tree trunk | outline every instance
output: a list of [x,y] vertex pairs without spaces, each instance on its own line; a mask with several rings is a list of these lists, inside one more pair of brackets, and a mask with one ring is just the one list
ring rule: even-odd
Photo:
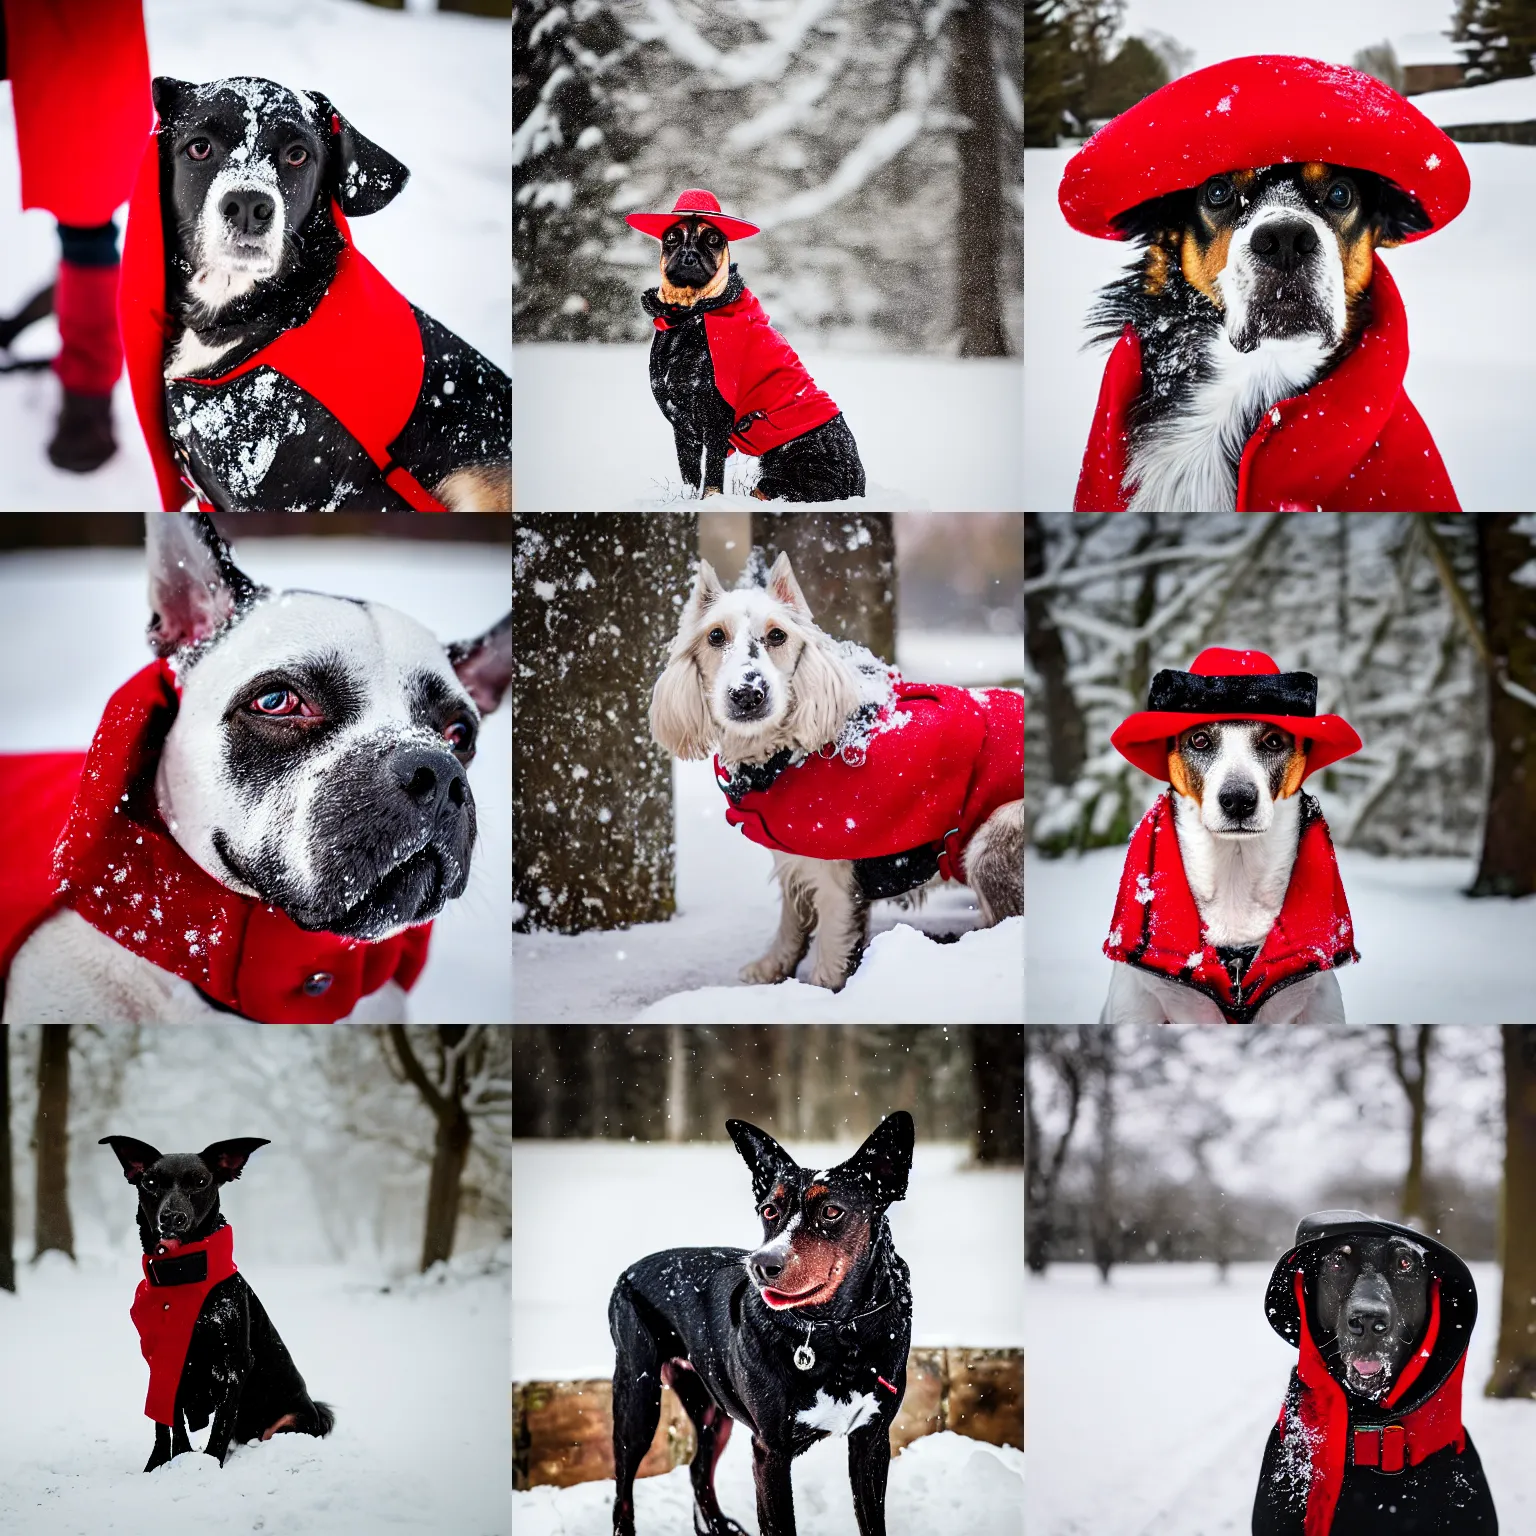
[[434,1144],[427,1199],[421,1265],[423,1274],[437,1261],[446,1261],[452,1256],[461,1197],[462,1178],[474,1132],[464,1101],[468,1083],[468,1064],[463,1052],[455,1053],[455,1048],[463,1044],[471,1025],[437,1025],[437,1038],[445,1065],[451,1062],[444,1084],[434,1083],[417,1058],[404,1025],[396,1024],[387,1027],[404,1075],[415,1087],[436,1121]]
[[0,1022],[0,1289],[15,1292],[14,1255],[14,1194],[10,1121],[11,1115],[9,1073],[9,1026]]
[[769,566],[779,552],[787,552],[817,625],[835,638],[853,640],[889,663],[895,663],[896,600],[895,543],[892,513],[781,513],[753,511],[751,519],[751,542],[764,550]]
[[1095,1111],[1096,1146],[1093,1163],[1093,1190],[1094,1206],[1091,1221],[1091,1239],[1093,1260],[1104,1283],[1108,1283],[1112,1266],[1119,1255],[1116,1185],[1116,1094],[1115,1071],[1116,1061],[1114,1031],[1105,1029],[1093,1043],[1093,1067],[1096,1076]]
[[1502,1297],[1497,1354],[1484,1394],[1495,1398],[1536,1397],[1536,1026],[1506,1025],[1502,1027],[1506,1099],[1506,1142],[1500,1218],[1500,1258],[1502,1274]]
[[990,0],[964,0],[953,13],[950,43],[950,86],[954,103],[965,124],[957,133],[959,222],[962,233],[958,246],[955,289],[956,307],[955,322],[961,357],[1007,357],[1010,351],[1004,321],[1000,271],[1008,227],[997,60],[993,48]]
[[1388,1025],[1387,1038],[1394,1073],[1405,1095],[1409,1110],[1409,1137],[1408,1160],[1402,1191],[1400,1213],[1403,1221],[1411,1225],[1430,1222],[1432,1215],[1425,1202],[1424,1148],[1427,1113],[1427,1084],[1428,1062],[1434,1036],[1434,1025],[1407,1026],[1413,1030],[1413,1062],[1412,1067],[1403,1048],[1401,1026]]
[[40,1027],[35,1133],[36,1159],[36,1209],[34,1259],[53,1249],[74,1258],[68,1187],[70,1068],[70,1025],[46,1025]]
[[[1022,1034],[1025,1148],[1025,1233],[1026,1265],[1031,1273],[1043,1275],[1052,1257],[1056,1189],[1080,1114],[1084,1087],[1086,1061],[1071,1035],[1049,1026],[1025,1027]],[[1032,1056],[1042,1060],[1060,1077],[1067,1099],[1065,1128],[1048,1153],[1035,1101],[1030,1068]]]
[[1536,891],[1536,586],[1512,580],[1514,573],[1536,556],[1536,541],[1517,530],[1518,514],[1481,514],[1476,520],[1477,551],[1487,644],[1490,658],[1489,719],[1493,756],[1481,862],[1471,895],[1524,897]]
[[671,764],[667,753],[650,739],[648,720],[650,693],[684,601],[697,540],[696,514],[524,514],[516,517],[513,632],[518,664],[512,683],[513,730],[519,746],[513,761],[514,928],[577,932],[665,920],[675,911],[675,843]]
[[1022,1029],[1009,1026],[973,1026],[971,1032],[973,1078],[976,1086],[975,1160],[982,1165],[1019,1165],[1024,1162],[1023,1083],[1024,1067]]
[[667,1063],[666,1140],[679,1144],[688,1140],[689,1118],[688,1090],[690,1067],[689,1032],[684,1026],[674,1024],[666,1026]]
[[[1025,595],[1025,636],[1031,664],[1040,680],[1047,738],[1047,772],[1051,784],[1070,785],[1078,779],[1087,756],[1085,723],[1068,678],[1068,663],[1064,643],[1051,615],[1048,598],[1043,591]],[[1043,577],[1047,571],[1043,521],[1038,513],[1025,513],[1025,582]]]

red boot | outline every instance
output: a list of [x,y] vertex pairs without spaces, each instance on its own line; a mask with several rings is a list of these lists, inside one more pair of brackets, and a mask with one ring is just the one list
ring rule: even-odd
[[55,435],[48,448],[48,457],[57,467],[79,473],[93,472],[116,452],[111,416],[111,392],[122,370],[123,356],[116,313],[119,266],[87,266],[64,260],[59,265],[54,304],[62,346],[53,366],[63,388],[63,400]]

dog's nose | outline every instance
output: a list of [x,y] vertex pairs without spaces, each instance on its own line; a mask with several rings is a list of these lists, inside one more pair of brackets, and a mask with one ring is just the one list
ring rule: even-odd
[[400,750],[391,758],[391,770],[397,783],[406,796],[434,818],[441,814],[453,814],[465,805],[468,795],[467,778],[462,764],[448,753],[427,747],[413,747]]
[[764,1251],[752,1257],[751,1264],[752,1271],[759,1284],[767,1285],[778,1279],[784,1268],[784,1260],[782,1255]]
[[1368,1330],[1377,1336],[1387,1332],[1390,1322],[1390,1308],[1385,1302],[1370,1296],[1351,1297],[1346,1323],[1351,1334],[1359,1338]]
[[1249,782],[1237,782],[1223,785],[1218,794],[1218,802],[1223,812],[1231,819],[1241,821],[1252,815],[1257,808],[1259,797],[1257,788]]
[[766,697],[766,691],[761,683],[748,679],[729,690],[730,701],[739,711],[746,712],[754,711],[761,707]]
[[165,1210],[160,1213],[158,1220],[162,1233],[169,1235],[173,1235],[186,1229],[191,1221],[187,1213],[177,1210]]
[[259,235],[265,233],[275,214],[275,205],[271,196],[265,192],[232,190],[224,195],[220,203],[220,213],[234,232],[246,235]]
[[1276,219],[1262,225],[1254,231],[1249,246],[1256,257],[1267,265],[1285,272],[1294,270],[1319,248],[1318,236],[1312,225],[1300,219]]

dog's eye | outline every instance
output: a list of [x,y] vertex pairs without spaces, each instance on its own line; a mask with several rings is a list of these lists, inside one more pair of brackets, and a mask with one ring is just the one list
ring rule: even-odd
[[443,733],[445,739],[455,752],[466,752],[473,745],[474,733],[472,725],[466,720],[456,720],[446,727]]
[[842,1209],[832,1205],[828,1205],[823,1208],[822,1214],[823,1220],[829,1223],[835,1223],[841,1220],[844,1214]]
[[770,1222],[776,1220],[779,1213],[776,1206],[771,1203],[762,1207],[761,1214],[764,1220]]
[[1399,1255],[1397,1262],[1398,1270],[1405,1273],[1413,1268],[1413,1257],[1405,1253]]
[[1285,740],[1278,732],[1270,732],[1263,737],[1261,743],[1264,749],[1273,752],[1277,752],[1285,749]]
[[1346,181],[1335,181],[1329,188],[1324,202],[1331,211],[1346,211],[1354,202],[1354,193],[1352,188]]
[[707,638],[710,645],[716,647],[724,645],[726,638],[725,633],[722,628],[717,626],[709,631]]
[[716,231],[712,229],[706,233],[706,242],[713,247],[718,247],[721,242],[721,235]]
[[185,150],[186,155],[193,161],[204,161],[211,155],[212,149],[211,141],[200,138],[189,142]]
[[1236,194],[1233,184],[1227,177],[1214,177],[1207,182],[1203,195],[1208,206],[1215,208],[1224,207],[1230,204]]
[[1198,732],[1189,738],[1189,746],[1196,751],[1208,751],[1212,743],[1209,735],[1203,732]]
[[285,716],[297,712],[302,706],[302,702],[297,694],[291,689],[271,689],[252,699],[250,707],[257,714],[269,716]]
[[787,639],[787,633],[776,627],[769,630],[766,637],[767,644],[775,647],[783,645]]
[[295,144],[288,147],[284,154],[285,163],[292,167],[302,166],[309,160],[309,151],[303,144]]

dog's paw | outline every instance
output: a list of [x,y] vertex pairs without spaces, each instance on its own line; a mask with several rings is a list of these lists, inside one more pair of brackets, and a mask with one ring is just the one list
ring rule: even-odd
[[818,964],[813,967],[809,979],[811,984],[835,992],[842,990],[848,979],[848,974],[836,968],[824,968]]
[[793,967],[788,967],[777,957],[771,954],[763,957],[743,967],[739,973],[741,981],[748,984],[773,984],[788,979],[793,973]]

